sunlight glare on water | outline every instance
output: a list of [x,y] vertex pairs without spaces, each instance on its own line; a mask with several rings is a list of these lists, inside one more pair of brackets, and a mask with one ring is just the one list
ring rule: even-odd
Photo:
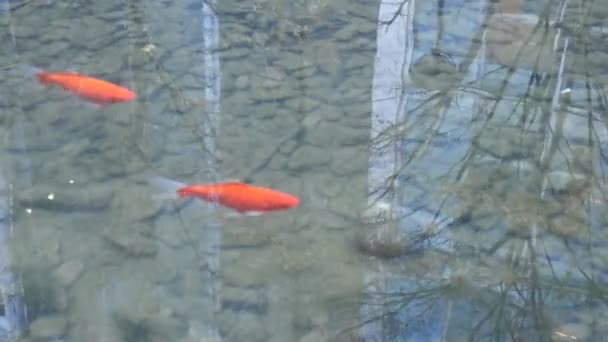
[[[376,1],[309,0],[295,1],[70,1],[0,0],[0,166],[0,341],[272,341],[600,341],[607,334],[608,252],[606,179],[608,50],[607,3],[576,0]],[[177,199],[179,184],[209,184],[237,181],[294,195],[288,205],[241,189]],[[273,210],[232,210],[251,202]],[[154,184],[170,187],[163,194]]]

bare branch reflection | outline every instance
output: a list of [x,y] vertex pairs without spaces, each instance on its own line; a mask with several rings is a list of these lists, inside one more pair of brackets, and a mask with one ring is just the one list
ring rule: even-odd
[[[410,27],[402,21],[414,22],[408,34],[431,36],[424,25],[429,25],[428,13],[436,13],[433,42],[403,43],[411,59],[401,88],[396,97],[378,93],[377,102],[391,101],[403,112],[399,115],[387,114],[388,105],[378,105],[374,111],[380,129],[373,132],[371,170],[377,167],[373,160],[383,160],[384,178],[370,178],[369,208],[362,218],[364,225],[361,244],[369,255],[383,257],[408,256],[381,263],[379,274],[370,276],[358,322],[351,325],[365,341],[380,337],[395,342],[414,338],[430,340],[555,340],[584,339],[603,336],[604,327],[581,329],[595,324],[594,315],[606,309],[607,273],[604,251],[608,238],[604,232],[606,221],[605,149],[607,142],[605,85],[594,74],[593,52],[603,49],[590,42],[598,42],[601,30],[588,29],[594,5],[588,2],[547,1],[535,9],[539,16],[524,13],[520,1],[503,0],[482,5],[476,29],[457,38],[469,37],[467,44],[450,44],[446,36],[458,18],[442,1],[426,5],[416,4],[415,13],[404,13],[404,3],[392,5],[397,11],[379,20],[378,36],[391,34],[389,24]],[[429,263],[426,268],[414,265]]]

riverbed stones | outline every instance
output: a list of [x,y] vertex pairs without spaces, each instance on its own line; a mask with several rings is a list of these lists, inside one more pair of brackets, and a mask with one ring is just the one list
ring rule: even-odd
[[228,286],[224,286],[221,291],[221,304],[223,310],[243,311],[247,311],[259,314],[263,314],[266,312],[268,305],[268,299],[264,288],[240,288]]
[[296,96],[293,90],[288,87],[279,87],[274,89],[260,88],[255,88],[255,90],[251,96],[257,103],[270,102],[282,102],[287,100]]
[[317,328],[320,328],[324,326],[330,321],[327,313],[319,302],[315,300],[312,295],[302,295],[297,298],[293,309],[294,313],[292,324],[293,323],[294,328],[300,331],[306,331]]
[[62,259],[60,254],[61,250],[61,228],[55,225],[49,225],[41,226],[43,221],[46,215],[42,215],[40,222],[37,218],[33,217],[29,224],[36,231],[21,231],[17,230],[18,238],[22,234],[27,237],[32,245],[38,247],[33,250],[25,250],[17,249],[17,253],[27,253],[23,260],[27,262],[28,266],[46,268],[51,268],[55,267],[61,263]]
[[114,195],[112,188],[100,184],[98,185],[89,185],[85,187],[68,187],[64,185],[50,186],[38,185],[24,190],[19,193],[18,202],[25,207],[42,209],[52,211],[67,211],[71,212],[78,211],[99,211],[106,210],[109,206]]
[[302,127],[307,130],[312,130],[316,128],[323,118],[320,112],[318,111],[312,111],[308,113],[307,113],[304,118],[301,122]]
[[368,151],[366,150],[354,147],[346,147],[344,148],[336,149],[333,153],[332,162],[330,168],[333,173],[338,177],[351,176],[358,173],[366,173],[368,168],[369,160]]
[[252,229],[249,227],[234,227],[223,232],[222,247],[223,249],[240,248],[258,248],[269,244],[274,232],[267,230],[260,230]]
[[212,327],[197,321],[190,321],[188,325],[188,332],[186,337],[178,342],[222,342],[222,339],[215,327]]
[[307,130],[304,141],[312,145],[319,147],[327,147],[332,146],[337,138],[342,137],[336,132],[340,131],[340,125],[332,122],[320,121],[316,126],[311,128]]
[[270,264],[268,260],[263,259],[265,253],[257,253],[254,251],[239,251],[226,257],[222,258],[224,264],[228,263],[232,267],[223,267],[221,270],[221,278],[224,284],[235,287],[250,288],[261,287],[273,276],[274,272],[278,271],[278,266]]
[[241,75],[237,77],[235,81],[235,88],[238,90],[243,90],[248,88],[250,84],[250,77],[247,75]]
[[288,158],[282,154],[275,153],[268,165],[269,168],[273,170],[279,171],[284,170],[288,160]]
[[330,162],[331,158],[329,154],[321,148],[308,145],[304,145],[296,149],[291,155],[287,167],[288,165],[288,169],[301,171],[310,170],[325,165]]
[[355,216],[351,217],[327,210],[324,208],[320,208],[319,210],[311,211],[310,214],[301,219],[302,222],[308,224],[302,228],[306,227],[312,230],[311,234],[317,234],[321,233],[316,229],[339,231],[349,231],[354,228],[358,227],[358,220]]
[[285,102],[285,106],[290,110],[299,113],[308,113],[319,107],[321,104],[321,102],[313,98],[305,97],[298,97],[289,99]]
[[172,248],[178,248],[184,246],[188,241],[188,237],[186,231],[187,227],[179,226],[181,223],[176,222],[174,216],[170,215],[162,215],[154,221],[154,236],[161,242],[167,245]]
[[[310,276],[306,277],[306,281],[302,280],[301,286],[310,288],[315,290],[315,294],[320,298],[328,300],[338,300],[348,298],[352,298],[360,293],[361,287],[363,280],[363,269],[359,266],[352,263],[352,259],[347,262],[337,261],[331,263],[327,263],[315,270],[316,276]],[[347,251],[342,250],[334,252],[341,255],[332,255],[333,260],[344,258],[354,258]]]
[[271,89],[279,87],[282,83],[286,76],[284,72],[277,68],[273,67],[268,67],[264,69],[260,76],[262,80],[261,85],[265,88]]
[[113,212],[120,213],[119,217],[123,220],[133,222],[149,220],[157,215],[161,209],[162,201],[155,201],[152,199],[155,195],[159,195],[153,191],[161,191],[156,189],[152,189],[150,185],[146,184],[136,184],[133,181],[133,184],[120,184],[120,191],[117,191],[112,201]]
[[[220,327],[225,337],[224,341],[229,342],[239,342],[243,341],[258,342],[263,342],[268,340],[269,334],[266,328],[260,319],[254,314],[246,312],[239,312],[232,315],[232,319],[222,319],[220,322]],[[223,317],[229,315],[221,315]]]
[[[375,33],[375,20],[369,20],[362,31],[351,28],[350,40],[337,45],[333,32],[344,24],[333,21],[328,32],[311,27],[311,39],[292,46],[291,41],[297,38],[291,33],[283,35],[279,44],[274,36],[264,42],[268,45],[240,59],[222,59],[223,66],[233,78],[241,76],[230,73],[246,65],[252,75],[248,87],[253,90],[247,94],[239,91],[223,95],[222,133],[220,140],[224,170],[230,170],[229,174],[252,174],[253,181],[296,194],[304,206],[317,208],[312,215],[299,215],[299,209],[247,220],[248,227],[222,227],[220,274],[222,286],[218,292],[225,307],[219,316],[222,335],[225,341],[261,339],[267,341],[299,340],[303,334],[311,333],[308,339],[313,342],[320,335],[311,331],[324,323],[310,321],[320,317],[327,319],[326,308],[311,310],[306,327],[294,333],[291,310],[285,308],[285,301],[308,291],[316,298],[340,297],[346,293],[356,293],[362,282],[360,267],[351,265],[355,259],[363,259],[345,243],[345,234],[351,235],[353,224],[341,214],[357,212],[365,204],[366,186],[358,186],[359,179],[349,179],[360,170],[364,171],[369,163],[365,158],[352,158],[350,153],[337,164],[348,163],[337,174],[329,169],[333,158],[369,143],[369,127],[362,118],[369,114],[371,67],[374,47],[364,35]],[[264,79],[267,66],[285,74],[281,82]],[[242,326],[262,324],[262,335],[234,333],[236,328],[251,332]],[[369,54],[366,65],[365,57],[350,59],[351,49],[365,48],[362,54]],[[324,44],[314,44],[320,38],[312,35],[329,35]],[[353,117],[357,123],[343,122],[344,117]],[[236,80],[227,82],[229,88],[237,88]],[[345,183],[357,190],[345,191]],[[253,296],[259,291],[263,293],[262,298]],[[289,134],[291,128],[297,128],[293,136]],[[252,14],[250,20],[262,20]],[[332,210],[339,206],[340,215]],[[318,246],[316,241],[328,239]],[[265,2],[257,4],[263,9]],[[298,290],[300,279],[303,287]],[[263,50],[264,58],[258,58]],[[252,102],[243,106],[245,100]],[[265,146],[274,146],[270,151]]]
[[49,340],[55,338],[60,338],[64,335],[68,325],[67,319],[61,315],[53,315],[49,316],[45,316],[38,318],[31,323],[30,327],[30,331],[29,335],[35,340],[40,339]]
[[286,274],[296,275],[301,274],[312,267],[314,263],[315,256],[313,255],[311,250],[306,250],[298,249],[295,247],[288,247],[282,246],[273,250],[276,256],[280,261],[280,269]]
[[326,335],[323,331],[316,329],[315,329],[306,334],[300,338],[299,342],[323,342],[328,341],[328,339]]
[[344,183],[338,181],[335,177],[331,176],[321,177],[317,178],[318,182],[315,185],[319,192],[328,198],[334,198],[339,196],[343,191],[345,187]]
[[150,257],[156,255],[158,251],[158,247],[154,241],[150,238],[141,234],[142,229],[148,232],[148,228],[136,228],[144,226],[140,224],[137,224],[130,227],[126,227],[123,229],[116,227],[104,231],[103,235],[106,241],[111,245],[127,255],[134,257]]

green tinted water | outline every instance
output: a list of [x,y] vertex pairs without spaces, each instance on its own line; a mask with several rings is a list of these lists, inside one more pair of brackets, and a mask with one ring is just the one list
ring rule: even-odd
[[[541,341],[601,340],[606,335],[608,240],[606,232],[606,84],[608,76],[607,28],[603,26],[608,6],[600,1],[397,2],[335,1],[110,2],[8,1],[0,1],[0,25],[2,33],[0,107],[2,221],[0,225],[0,284],[4,307],[0,328],[6,341],[419,341],[460,340]],[[157,175],[195,184],[236,179],[293,193],[302,200],[299,208],[260,216],[236,216],[199,201],[158,201],[145,180]],[[138,94],[136,101],[97,108],[55,87],[40,87],[31,76],[33,68],[78,71],[126,86]]]

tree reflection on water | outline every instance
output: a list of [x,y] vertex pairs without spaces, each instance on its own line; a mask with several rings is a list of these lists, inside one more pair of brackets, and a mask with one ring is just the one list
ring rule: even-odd
[[[460,37],[455,28],[465,26],[458,14],[464,8],[449,8],[441,1],[429,5],[413,1],[382,5],[395,11],[380,15],[378,55],[382,55],[381,36],[393,34],[391,24],[409,28],[404,43],[402,88],[390,106],[376,105],[374,115],[381,118],[372,135],[375,158],[392,171],[371,180],[368,220],[373,234],[386,229],[420,237],[409,240],[419,251],[396,260],[379,262],[377,274],[371,275],[358,322],[346,330],[366,340],[552,340],[585,340],[605,336],[606,282],[605,186],[606,94],[597,56],[605,54],[605,48],[596,44],[603,32],[593,14],[602,5],[576,1],[547,1],[535,10],[539,17],[523,14],[520,1],[483,2],[476,30],[468,35],[470,42],[454,44]],[[432,25],[437,38],[427,47],[417,35],[429,36],[427,25]],[[434,225],[433,234],[421,234],[429,229],[425,225]]]

